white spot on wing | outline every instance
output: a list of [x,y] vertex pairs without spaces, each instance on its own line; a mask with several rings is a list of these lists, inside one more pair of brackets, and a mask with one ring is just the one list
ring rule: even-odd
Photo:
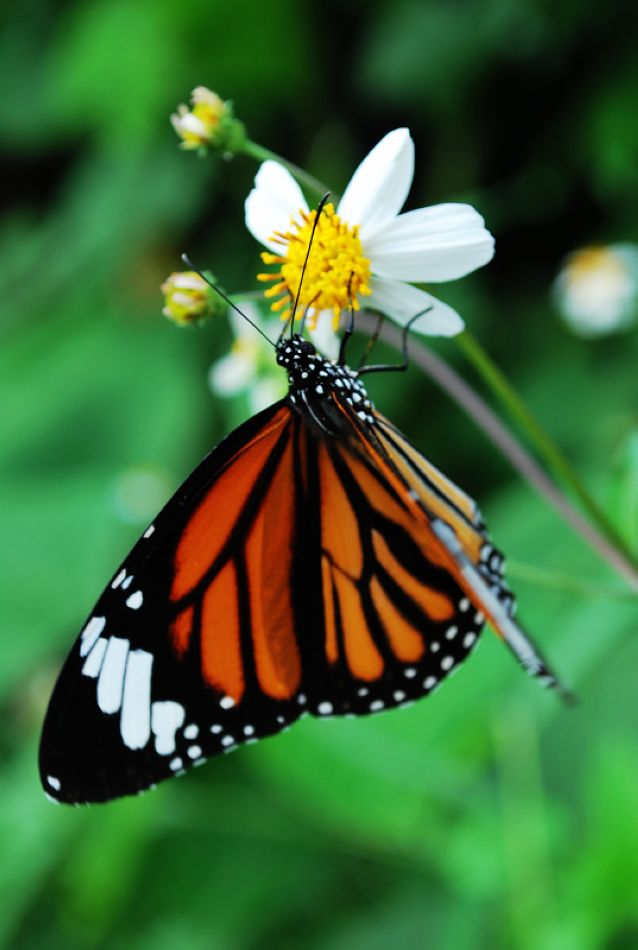
[[331,702],[325,701],[318,704],[317,711],[322,715],[330,715],[333,711],[333,706]]
[[61,783],[59,779],[53,776],[49,775],[46,780],[50,787],[59,792],[61,788]]
[[223,709],[231,709],[235,704],[235,700],[229,696],[225,696],[220,699],[219,704]]
[[175,772],[180,771],[183,767],[183,760],[179,757],[174,757],[169,764],[170,769]]
[[448,655],[442,658],[441,663],[441,668],[446,671],[451,669],[455,662],[453,657]]
[[161,755],[171,755],[176,749],[175,733],[183,724],[185,717],[185,710],[179,703],[172,701],[161,701],[152,703],[151,712],[151,728],[155,738],[155,751]]
[[130,585],[133,579],[133,575],[128,575],[124,580],[122,583],[122,587],[123,589],[127,589]]
[[92,617],[88,622],[81,635],[80,656],[86,656],[90,651],[105,627],[106,620],[104,616],[99,617]]
[[123,742],[130,749],[143,749],[150,737],[151,729],[151,673],[153,662],[153,654],[140,649],[129,652],[124,681],[120,730]]
[[471,631],[465,635],[463,641],[463,645],[467,650],[471,647],[477,638],[475,633]]
[[184,737],[189,740],[193,740],[196,739],[199,733],[199,728],[196,724],[192,723],[185,727],[184,732]]
[[86,658],[81,671],[83,675],[93,678],[96,678],[100,672],[104,656],[108,642],[106,638],[99,638]]
[[117,575],[110,586],[114,589],[120,586],[126,575],[126,572],[123,568]]
[[154,524],[151,524],[143,534],[143,538],[148,538],[154,533],[155,529],[155,528]]
[[193,760],[199,759],[202,755],[202,751],[201,747],[197,745],[193,745],[188,748],[187,751],[188,756]]
[[137,590],[128,597],[126,601],[127,606],[132,609],[138,609],[142,605],[143,601],[143,595],[141,590]]
[[384,708],[384,702],[381,700],[376,700],[371,702],[369,708],[371,712],[379,711]]
[[107,715],[117,712],[120,708],[122,701],[124,678],[129,647],[129,640],[112,636],[108,641],[97,684],[97,700],[100,710]]

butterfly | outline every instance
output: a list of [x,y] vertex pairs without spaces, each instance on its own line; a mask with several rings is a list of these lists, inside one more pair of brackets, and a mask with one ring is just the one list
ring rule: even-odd
[[336,361],[326,360],[297,332],[276,343],[276,362],[288,373],[288,396],[242,424],[204,459],[148,528],[115,573],[89,617],[58,678],[44,723],[40,751],[40,776],[47,796],[64,803],[100,802],[143,791],[212,757],[284,730],[305,713],[320,717],[366,715],[405,705],[433,691],[473,651],[487,619],[529,673],[553,687],[558,680],[514,618],[514,600],[503,578],[503,557],[492,545],[476,503],[432,465],[372,404],[362,382],[363,375],[387,366],[348,367],[345,357],[349,328]]

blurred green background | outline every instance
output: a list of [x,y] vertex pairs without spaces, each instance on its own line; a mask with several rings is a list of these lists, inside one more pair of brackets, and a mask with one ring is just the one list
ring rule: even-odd
[[[181,332],[161,317],[158,286],[185,250],[214,271],[229,290],[254,288],[258,248],[243,228],[242,203],[257,168],[247,157],[226,163],[181,152],[167,116],[202,82],[233,101],[254,138],[341,189],[363,154],[388,130],[407,124],[417,144],[417,170],[409,206],[470,199],[498,238],[495,262],[471,278],[440,290],[501,364],[633,544],[638,538],[637,332],[594,342],[578,340],[558,321],[549,288],[564,255],[581,244],[638,240],[638,7],[623,2],[503,0],[236,3],[232,0],[96,0],[92,3],[27,0],[2,5],[0,44],[0,131],[6,211],[0,230],[2,523],[0,697],[0,945],[18,947],[370,950],[395,947],[584,949],[638,947],[638,649],[636,601],[514,473],[457,408],[415,369],[401,380],[375,379],[370,387],[377,402],[432,459],[480,501],[497,544],[509,554],[521,615],[581,698],[569,712],[523,676],[493,635],[441,692],[407,710],[356,721],[302,722],[288,734],[217,761],[140,799],[80,810],[53,807],[42,796],[35,767],[38,734],[54,676],[105,581],[153,513],[205,452],[247,413],[247,406],[214,399],[206,384],[207,367],[231,345],[226,325]],[[525,579],[525,564],[582,579],[583,589]],[[435,348],[476,382],[450,340]]]

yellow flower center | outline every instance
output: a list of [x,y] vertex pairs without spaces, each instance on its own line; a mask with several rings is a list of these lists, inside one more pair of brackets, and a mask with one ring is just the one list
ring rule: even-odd
[[206,126],[209,137],[212,136],[220,121],[223,111],[224,105],[221,99],[218,104],[207,101],[198,102],[192,109],[192,114]]
[[623,261],[611,250],[605,247],[591,246],[576,251],[569,258],[567,266],[568,281],[576,281],[595,274],[612,279],[624,279],[627,275],[627,269]]
[[336,329],[342,309],[360,310],[359,297],[371,294],[369,283],[371,273],[370,262],[364,255],[357,227],[342,221],[336,213],[333,205],[329,203],[325,207],[317,223],[302,285],[301,278],[316,215],[316,211],[307,212],[300,210],[299,219],[291,218],[291,229],[285,233],[275,232],[271,240],[282,247],[281,255],[265,252],[261,256],[265,264],[278,266],[277,272],[258,274],[259,281],[274,283],[264,292],[267,298],[278,298],[271,305],[272,311],[281,312],[281,319],[289,319],[292,305],[299,291],[299,307],[308,310],[309,326],[314,328],[318,312],[332,309]]

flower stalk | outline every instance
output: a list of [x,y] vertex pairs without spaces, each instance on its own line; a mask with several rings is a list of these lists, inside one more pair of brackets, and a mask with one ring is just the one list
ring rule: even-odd
[[496,397],[518,423],[549,469],[561,481],[570,488],[592,520],[609,541],[620,551],[629,562],[633,564],[633,555],[625,541],[587,489],[571,464],[554,441],[545,431],[502,372],[475,337],[466,329],[455,338],[461,351]]
[[338,202],[339,196],[319,180],[298,166],[266,148],[246,138],[241,147],[240,151],[259,162],[274,161],[281,165],[302,185],[319,197],[329,192],[334,201]]

